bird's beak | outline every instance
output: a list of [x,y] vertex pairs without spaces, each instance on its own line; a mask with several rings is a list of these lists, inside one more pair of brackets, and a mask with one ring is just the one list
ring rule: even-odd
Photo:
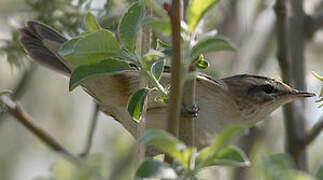
[[300,98],[311,97],[316,96],[316,94],[307,92],[305,91],[293,90],[295,91],[293,91],[287,95],[289,96],[287,97],[294,98]]

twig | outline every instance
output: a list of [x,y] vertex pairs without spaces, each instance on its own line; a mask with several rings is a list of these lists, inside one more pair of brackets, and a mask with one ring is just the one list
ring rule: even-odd
[[277,20],[276,22],[277,32],[277,41],[278,47],[277,58],[280,66],[282,77],[282,78],[285,82],[289,82],[288,67],[287,52],[286,33],[286,10],[285,1],[281,0],[277,0],[274,8]]
[[0,98],[0,102],[4,104],[7,108],[8,112],[13,116],[25,127],[45,143],[52,149],[57,152],[62,154],[74,163],[78,165],[82,165],[82,161],[64,148],[61,144],[60,145],[54,137],[53,137],[38,124],[33,119],[23,108],[20,104],[12,100],[8,97],[7,96],[3,96]]
[[318,122],[314,125],[305,137],[300,143],[304,146],[307,146],[308,145],[315,140],[316,137],[320,134],[323,129],[323,117],[321,117]]
[[[136,136],[138,140],[136,143],[136,154],[135,158],[136,166],[138,167],[144,159],[147,152],[146,153],[146,148],[140,140],[143,136],[145,131],[146,125],[148,119],[146,119],[147,105],[147,100],[144,105],[144,109],[142,115],[141,121],[138,124],[137,129]],[[140,54],[142,58],[146,53],[148,53],[151,48],[152,40],[152,31],[151,27],[144,27],[142,30],[141,35]],[[140,82],[143,87],[147,87],[148,83],[146,78],[142,77]],[[152,15],[152,11],[150,8],[146,8],[146,13],[147,17]]]
[[36,64],[32,62],[30,65],[31,66],[27,68],[21,76],[21,77],[16,85],[13,90],[13,95],[12,93],[11,97],[13,100],[20,99],[22,97],[32,78],[32,75],[35,71],[37,67],[37,65]]
[[308,35],[311,36],[319,29],[323,27],[323,12],[319,12],[315,14],[310,16],[307,16],[306,23],[307,23],[307,27],[306,30]]
[[[183,141],[186,145],[193,146],[195,145],[194,136],[195,138],[195,128],[194,128],[197,117],[193,116],[192,114],[190,115],[186,115],[182,113],[180,120],[179,139]],[[190,67],[189,79],[186,80],[184,84],[183,101],[184,107],[187,108],[191,108],[195,106],[196,105],[195,101],[196,87],[196,76],[195,69],[192,65],[192,67]]]
[[86,145],[84,150],[80,155],[81,158],[86,158],[89,153],[90,149],[92,145],[93,136],[94,134],[98,119],[99,109],[99,105],[97,104],[95,104],[94,110],[90,120],[91,125],[90,123],[90,125],[89,132],[87,138]]
[[[180,27],[182,11],[182,0],[173,0],[171,6],[170,15],[172,34],[172,62],[171,83],[171,87],[169,96],[170,100],[168,108],[169,108],[169,115],[167,125],[167,130],[176,137],[178,137],[179,133],[180,119],[180,115],[182,100],[183,83],[182,78],[183,74],[182,59],[182,55],[181,32],[181,27]],[[165,161],[172,164],[172,158],[165,156]]]
[[[32,76],[35,71],[37,67],[37,66],[35,63],[31,62],[30,67],[29,67],[25,70],[21,76],[21,77],[18,82],[13,89],[13,94],[11,94],[11,98],[14,100],[20,99],[23,95],[30,82],[32,78]],[[6,113],[0,113],[0,124],[6,117]]]
[[130,149],[123,154],[121,158],[119,158],[117,162],[113,165],[111,172],[108,179],[112,180],[119,179],[127,173],[132,166],[132,163],[135,157],[132,146]]
[[178,137],[179,130],[179,126],[180,122],[179,121],[180,113],[182,98],[183,81],[182,74],[183,76],[182,57],[181,31],[180,24],[181,22],[182,0],[174,0],[171,7],[170,14],[171,23],[172,31],[172,50],[173,48],[172,57],[172,62],[171,83],[170,100],[169,107],[168,130],[171,133],[175,136]]

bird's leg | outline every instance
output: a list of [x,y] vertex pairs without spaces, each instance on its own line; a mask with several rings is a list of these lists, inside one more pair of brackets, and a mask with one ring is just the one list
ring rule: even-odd
[[185,116],[190,116],[196,118],[198,117],[198,113],[200,109],[195,103],[193,106],[189,107],[185,107],[185,104],[184,106],[183,104],[184,108],[181,110],[181,114]]

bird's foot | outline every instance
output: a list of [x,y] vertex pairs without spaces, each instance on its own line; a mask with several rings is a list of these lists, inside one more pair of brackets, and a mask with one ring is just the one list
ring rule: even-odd
[[181,110],[181,114],[185,116],[190,117],[196,118],[198,117],[198,113],[200,109],[195,103],[192,107],[186,107],[184,106],[185,108]]

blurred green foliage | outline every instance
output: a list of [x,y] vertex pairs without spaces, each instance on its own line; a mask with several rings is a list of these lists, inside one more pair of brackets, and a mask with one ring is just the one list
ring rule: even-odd
[[[67,34],[72,36],[78,34],[81,29],[80,26],[84,18],[83,17],[90,9],[91,1],[87,2],[84,0],[79,0],[77,4],[72,4],[73,0],[25,0],[27,8],[26,13],[24,10],[21,14],[27,13],[31,15],[32,19],[46,24],[56,29],[61,33]],[[11,36],[9,40],[1,40],[4,44],[0,49],[0,54],[5,54],[9,63],[13,65],[20,66],[25,63],[22,57],[26,56],[22,47],[19,43],[19,33],[16,29],[11,32]],[[19,22],[21,25],[25,22]]]
[[294,168],[294,165],[290,158],[285,154],[275,154],[263,158],[263,171],[264,179],[267,180],[315,180],[315,178],[314,177],[310,175],[300,171],[296,171]]
[[83,161],[81,165],[76,165],[66,159],[62,159],[57,161],[52,164],[50,170],[51,174],[50,177],[38,177],[34,180],[94,180],[115,179],[122,180],[122,179],[126,180],[130,179],[132,172],[131,173],[132,167],[132,163],[134,155],[133,154],[133,147],[129,148],[124,148],[121,155],[121,151],[118,158],[117,161],[109,162],[105,156],[101,153],[94,153],[89,156],[85,161]]
[[[116,5],[116,1],[106,0],[104,7],[105,8],[95,9],[91,7],[93,0],[80,0],[76,1],[70,0],[25,0],[26,10],[17,13],[24,17],[30,17],[30,19],[41,22],[48,25],[68,37],[72,37],[77,35],[81,32],[85,31],[84,18],[89,11],[95,12],[99,18],[101,17],[99,22],[103,28],[110,29],[108,30],[115,31],[117,28],[117,24],[121,16],[123,6],[135,0],[124,0]],[[12,65],[20,67],[26,63],[24,59],[25,53],[22,47],[19,43],[19,32],[16,30],[12,30],[9,40],[0,39],[0,42],[4,44],[0,48],[0,55],[4,55],[7,57],[7,61]],[[28,19],[23,18],[18,23],[22,26]]]

